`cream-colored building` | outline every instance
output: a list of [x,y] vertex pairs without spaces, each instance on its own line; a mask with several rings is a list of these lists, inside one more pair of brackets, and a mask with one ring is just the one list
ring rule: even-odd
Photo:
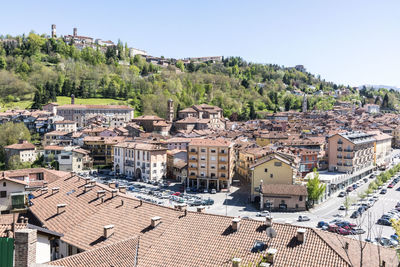
[[27,182],[21,180],[8,178],[6,177],[0,177],[0,213],[8,212],[12,210],[17,210],[26,208],[27,200],[27,196],[25,193],[25,189],[28,185]]
[[249,182],[251,178],[250,165],[254,164],[258,160],[266,156],[271,153],[271,149],[270,149],[266,147],[252,147],[250,148],[245,148],[239,151],[238,157],[238,161],[236,164],[236,170],[238,175],[245,180]]
[[58,121],[54,123],[55,125],[55,131],[61,132],[65,132],[69,133],[71,132],[75,132],[77,131],[77,127],[76,122],[67,120],[62,120],[64,121]]
[[251,200],[254,201],[256,197],[260,195],[260,185],[276,184],[280,184],[291,185],[295,183],[297,171],[294,162],[289,159],[277,154],[272,154],[262,159],[258,160],[254,165],[250,165],[251,189]]
[[84,105],[70,104],[57,107],[57,115],[63,116],[65,120],[73,121],[77,123],[78,127],[86,126],[89,120],[92,118],[99,116],[104,118],[106,123],[110,125],[112,121],[114,121],[118,119],[122,121],[127,122],[131,121],[134,117],[134,109],[128,106],[122,105]]
[[23,140],[22,139],[19,143],[3,147],[6,153],[6,159],[7,163],[8,161],[11,157],[16,155],[18,156],[20,161],[23,162],[31,162],[31,163],[35,161],[37,157],[37,154],[35,146],[27,141]]
[[378,166],[388,166],[391,160],[392,145],[392,141],[393,137],[389,134],[383,133],[380,131],[369,131],[368,133],[374,135],[372,136],[376,139],[375,148],[375,154],[374,163]]
[[393,138],[394,138],[393,142],[393,146],[396,148],[400,148],[400,126],[396,127],[393,131]]
[[328,151],[329,171],[348,172],[358,172],[373,167],[375,154],[375,144],[376,140],[373,134],[371,134],[359,131],[349,132],[339,133],[329,137],[328,142]]
[[188,146],[188,185],[193,187],[209,189],[209,188],[213,188],[218,191],[221,189],[226,189],[230,187],[234,173],[234,158],[233,143],[223,139],[207,139],[193,138]]
[[146,181],[150,180],[155,181],[159,181],[166,178],[167,170],[167,149],[158,145],[146,143],[130,142],[122,142],[114,145],[113,162],[114,171],[118,174],[123,174],[129,177],[139,179]]

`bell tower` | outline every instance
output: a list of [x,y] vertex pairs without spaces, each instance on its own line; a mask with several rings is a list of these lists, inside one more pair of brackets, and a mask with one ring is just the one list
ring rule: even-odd
[[172,99],[169,99],[167,103],[167,119],[169,122],[173,122],[174,116],[174,104]]
[[56,26],[57,25],[53,24],[51,26],[51,36],[52,38],[56,38]]

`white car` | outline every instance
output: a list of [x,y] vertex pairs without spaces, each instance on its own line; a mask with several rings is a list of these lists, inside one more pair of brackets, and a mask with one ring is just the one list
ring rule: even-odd
[[304,215],[300,215],[298,218],[299,223],[300,222],[305,221],[310,221],[310,218],[308,216]]
[[344,205],[340,205],[339,210],[346,210],[346,207]]
[[256,216],[259,217],[263,217],[270,216],[270,212],[268,211],[260,211],[262,212],[257,212]]
[[212,194],[216,194],[216,189],[212,189],[210,193]]

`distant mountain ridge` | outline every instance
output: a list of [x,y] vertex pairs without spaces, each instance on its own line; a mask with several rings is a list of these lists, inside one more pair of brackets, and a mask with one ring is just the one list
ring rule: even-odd
[[383,85],[376,85],[367,84],[359,86],[360,87],[364,86],[368,88],[381,89],[379,88],[389,89],[387,90],[393,89],[399,91],[400,91],[400,87],[395,86]]

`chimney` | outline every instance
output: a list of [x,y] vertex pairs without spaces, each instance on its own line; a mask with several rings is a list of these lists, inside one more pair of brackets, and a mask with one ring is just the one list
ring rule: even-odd
[[77,35],[77,28],[73,28],[73,36],[76,37]]
[[88,192],[90,189],[94,187],[94,185],[85,185],[84,188],[84,192]]
[[205,211],[205,207],[203,206],[199,206],[201,207],[197,207],[197,212],[202,213],[206,212]]
[[240,259],[242,258],[233,258],[232,261],[232,267],[240,267],[240,264],[242,260]]
[[301,228],[297,230],[297,239],[299,243],[305,243],[306,239],[306,229],[302,228]]
[[52,190],[52,194],[54,194],[58,192],[59,192],[59,187],[53,187]]
[[111,188],[115,189],[116,187],[116,183],[114,182],[109,182],[109,184],[108,184],[110,188]]
[[57,207],[57,214],[61,214],[61,213],[65,212],[67,204],[58,204]]
[[103,237],[106,239],[110,237],[110,236],[114,234],[114,225],[111,224],[109,225],[104,226],[104,232]]
[[117,189],[113,189],[112,191],[111,189],[112,198],[116,196],[118,191]]
[[269,250],[268,248],[268,250],[264,256],[264,258],[266,261],[268,263],[272,265],[274,264],[275,256],[277,252],[277,249],[270,248]]
[[347,250],[349,249],[349,243],[347,242],[345,242],[344,249]]
[[126,193],[126,188],[128,187],[124,186],[119,186],[119,192],[124,193]]
[[89,184],[94,185],[96,184],[96,181],[94,180],[90,180]]
[[32,265],[36,263],[36,253],[37,233],[37,229],[23,229],[15,231],[14,252],[14,266],[23,267],[27,267]]
[[267,228],[270,227],[272,227],[272,217],[270,216],[266,216],[266,219],[265,224]]
[[41,194],[47,193],[48,192],[48,188],[46,187],[41,189]]
[[74,94],[71,94],[71,104],[74,105],[75,103],[75,98]]
[[177,204],[173,207],[176,209],[180,211],[184,211],[187,210],[187,205],[182,203],[178,204]]
[[153,227],[153,228],[157,226],[157,225],[161,223],[161,217],[157,216],[156,216],[152,218],[151,219],[151,227]]
[[97,198],[99,198],[105,195],[105,190],[98,190],[97,193]]
[[232,228],[234,231],[238,231],[240,227],[240,223],[241,219],[239,218],[234,218],[232,221]]
[[91,179],[89,178],[84,178],[85,182],[85,184],[89,184]]

